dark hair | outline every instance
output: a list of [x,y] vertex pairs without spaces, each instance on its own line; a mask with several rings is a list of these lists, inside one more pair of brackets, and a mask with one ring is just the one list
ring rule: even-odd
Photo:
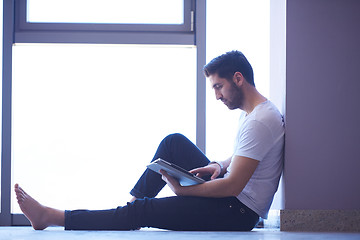
[[221,55],[211,60],[208,64],[204,66],[203,70],[206,77],[216,74],[221,78],[225,78],[231,82],[235,72],[240,72],[245,78],[248,83],[255,86],[252,67],[242,52],[235,50]]

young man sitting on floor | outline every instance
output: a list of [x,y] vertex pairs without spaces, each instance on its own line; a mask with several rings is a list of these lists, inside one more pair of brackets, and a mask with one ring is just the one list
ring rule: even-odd
[[[255,227],[260,217],[266,218],[274,195],[277,189],[283,166],[284,128],[283,118],[275,106],[257,91],[254,83],[252,66],[240,51],[231,51],[214,59],[204,67],[204,72],[214,89],[216,98],[222,101],[230,110],[239,109],[243,110],[240,117],[233,155],[224,161],[212,162],[192,143],[181,134],[172,134],[163,139],[158,148],[152,161],[161,158],[184,168],[201,177],[210,176],[210,180],[202,184],[190,186],[181,186],[178,181],[162,171],[160,175],[148,169],[143,174],[131,191],[133,198],[127,205],[113,209],[93,211],[87,210],[63,211],[41,205],[16,184],[15,189],[18,202],[22,211],[30,221],[34,229],[44,229],[51,225],[64,226],[66,230],[131,230],[143,227],[151,227],[174,230],[221,231],[249,231]],[[167,183],[176,196],[165,198],[154,198]]]

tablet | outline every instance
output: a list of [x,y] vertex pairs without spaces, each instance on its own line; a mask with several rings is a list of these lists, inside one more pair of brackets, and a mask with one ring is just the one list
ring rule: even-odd
[[185,186],[200,184],[205,182],[206,181],[198,177],[186,170],[174,164],[168,162],[160,158],[159,158],[146,167],[160,174],[160,170],[162,169],[166,171],[169,175],[173,177],[179,181],[180,185]]

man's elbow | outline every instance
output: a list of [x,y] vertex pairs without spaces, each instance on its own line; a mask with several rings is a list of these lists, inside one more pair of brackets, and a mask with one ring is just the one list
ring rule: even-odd
[[237,190],[233,190],[232,192],[231,190],[230,196],[236,197],[240,194],[242,190],[241,191]]
[[243,188],[244,187],[239,188],[239,186],[230,186],[227,188],[227,192],[228,196],[232,196],[236,197],[242,192]]

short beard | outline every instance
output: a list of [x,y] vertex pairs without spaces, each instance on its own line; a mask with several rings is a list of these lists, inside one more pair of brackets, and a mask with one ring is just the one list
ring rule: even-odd
[[230,105],[228,105],[228,107],[231,111],[232,110],[239,108],[242,109],[244,100],[244,97],[243,90],[237,86],[234,82],[231,82],[232,88],[231,97],[230,101]]

